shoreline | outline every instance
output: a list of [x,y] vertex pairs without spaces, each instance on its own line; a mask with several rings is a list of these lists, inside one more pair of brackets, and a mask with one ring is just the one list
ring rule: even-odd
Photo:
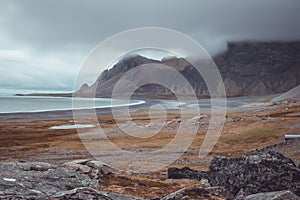
[[[112,114],[112,107],[99,107],[97,108],[91,108],[65,109],[47,110],[22,112],[6,112],[0,113],[0,121],[26,120],[35,119],[44,119],[67,118],[73,118],[73,111],[77,111],[77,114],[84,115],[89,115],[95,111],[97,116],[106,115]],[[258,102],[262,103],[266,101],[268,102],[276,95],[262,95],[260,96],[236,97],[232,97],[226,98],[227,103],[227,113],[244,111],[247,110],[252,110],[256,108],[244,106],[250,102]],[[134,112],[139,109],[149,109],[153,105],[157,103],[164,104],[171,107],[165,109],[169,111],[175,110],[189,108],[189,105],[184,102],[176,108],[169,102],[174,100],[156,99],[147,98],[141,99],[134,99],[140,102],[129,104],[125,104],[118,106],[114,106],[115,109],[124,107],[129,106],[130,112]],[[204,107],[208,105],[206,101],[204,106],[199,104],[202,114],[209,114],[210,110],[210,107]],[[239,105],[229,106],[230,102],[232,104],[238,103]],[[210,99],[200,99],[197,101],[205,101]]]
[[[73,118],[73,109],[65,109],[63,110],[58,110],[40,111],[20,112],[0,113],[0,121],[7,121],[22,120],[39,119],[43,119],[64,118]],[[97,116],[98,115],[107,115],[112,114],[112,107],[103,107],[101,108],[75,109],[77,113],[78,112],[82,113],[82,115],[84,115],[90,113],[95,110]],[[129,106],[129,110],[133,110],[146,108],[153,104],[148,100],[141,100],[139,101],[143,101],[143,103],[136,104],[132,104],[117,106],[114,108],[121,108],[127,106]]]
[[[144,100],[140,100],[136,99],[140,102],[131,103],[127,104],[119,104],[111,106],[102,106],[91,108],[84,108],[86,107],[78,108],[67,108],[57,109],[41,110],[23,111],[18,111],[4,112],[0,112],[0,114],[10,114],[27,113],[39,113],[44,112],[61,111],[84,110],[101,109],[110,108],[114,108],[127,106],[131,106],[140,105],[146,103],[146,101]],[[60,98],[60,97],[53,97],[56,98]],[[66,97],[62,97],[61,98],[65,98]]]

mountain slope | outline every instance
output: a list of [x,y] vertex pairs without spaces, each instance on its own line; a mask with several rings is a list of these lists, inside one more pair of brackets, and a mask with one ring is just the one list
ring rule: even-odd
[[300,85],[298,85],[298,86],[284,93],[279,96],[278,96],[271,100],[274,101],[280,101],[288,99],[300,99]]
[[[300,42],[281,43],[279,42],[237,42],[235,43],[229,43],[227,51],[213,58],[221,73],[226,90],[227,96],[234,96],[257,95],[279,93],[285,92],[300,84]],[[108,97],[110,96],[115,84],[127,71],[136,67],[142,64],[153,63],[159,63],[170,66],[178,71],[187,79],[194,89],[197,95],[202,96],[209,95],[207,88],[201,76],[191,64],[182,58],[170,58],[159,61],[146,58],[138,55],[127,57],[120,61],[110,69],[102,72],[95,83],[89,87],[85,85],[78,91],[75,94],[79,96],[90,96],[91,92],[96,89],[96,97]],[[172,95],[171,90],[155,84],[148,84],[137,90],[135,94],[141,96],[168,96]],[[174,87],[181,87],[175,80],[169,80],[174,82]],[[140,72],[136,76],[146,76],[144,73]]]

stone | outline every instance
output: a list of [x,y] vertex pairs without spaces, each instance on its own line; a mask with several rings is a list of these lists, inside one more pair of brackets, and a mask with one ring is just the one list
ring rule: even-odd
[[236,117],[234,117],[229,121],[233,122],[237,122],[242,120],[243,118],[238,116]]
[[218,187],[208,187],[204,189],[207,190],[210,194],[220,197],[227,199],[232,199],[235,197],[224,187],[216,186]]
[[277,192],[260,193],[255,194],[251,195],[245,197],[244,200],[270,200],[268,199],[277,200],[300,200],[300,197],[296,196],[295,194],[290,191],[275,191]]
[[115,172],[115,171],[108,166],[101,162],[101,161],[89,159],[84,159],[82,160],[76,160],[69,162],[63,164],[63,167],[69,170],[79,172],[83,174],[86,174],[91,177],[89,178],[98,179],[105,175],[112,174]]
[[102,164],[101,162],[93,160],[76,160],[74,161],[63,164],[63,166],[59,166],[47,163],[37,162],[6,162],[0,163],[0,199],[38,199],[61,200],[73,199],[80,200],[92,199],[99,200],[138,200],[142,198],[125,195],[115,193],[98,191],[91,187],[95,188],[99,187],[99,176],[93,177],[90,176],[92,172],[99,169],[99,172],[107,174],[111,173],[108,166]]
[[235,198],[235,200],[244,200],[246,195],[243,189],[244,188],[240,189],[240,190],[237,194]]
[[79,187],[99,187],[99,183],[98,180],[92,180],[89,176],[72,171],[66,169],[53,164],[38,162],[2,162],[0,165],[0,199],[45,199],[59,191],[71,189]]
[[85,164],[90,167],[93,168],[100,168],[104,166],[105,164],[103,162],[96,160],[88,160]]
[[83,174],[88,174],[91,170],[92,169],[88,166],[82,164],[70,162],[66,163],[64,163],[63,166],[64,167],[69,170],[72,171],[77,171]]
[[211,186],[208,179],[202,178],[200,181],[201,185],[208,187],[210,187]]
[[174,192],[157,199],[164,200],[172,200],[191,199],[225,199],[233,199],[233,196],[229,193],[225,189],[224,187],[211,187],[207,188],[199,187],[192,187],[188,188],[185,188]]
[[98,191],[94,189],[87,187],[83,187],[79,188],[76,188],[72,190],[67,191],[63,191],[59,192],[51,197],[49,200],[142,200],[141,198],[125,195],[123,195],[115,193]]
[[[168,168],[168,178],[179,179],[187,178],[188,179],[195,179],[207,183],[214,187],[224,187],[232,196],[236,196],[237,199],[243,199],[245,196],[258,193],[274,192],[275,191],[288,190],[292,192],[296,195],[300,196],[300,170],[291,159],[275,151],[265,149],[262,151],[256,150],[247,155],[245,155],[235,158],[229,158],[218,156],[213,158],[207,172],[200,171],[191,169],[186,167],[181,169],[175,168]],[[203,180],[208,179],[208,182]]]
[[210,165],[208,173],[208,178],[212,186],[223,186],[234,195],[236,195],[242,187],[247,195],[263,192],[269,192],[283,190],[289,190],[293,192],[297,195],[300,195],[300,171],[291,159],[284,156],[278,152],[268,151],[267,153],[261,152],[256,155],[245,155],[238,158],[214,157]]
[[192,179],[201,180],[202,178],[206,178],[207,176],[206,172],[204,172],[196,170],[190,169],[189,167],[185,167],[181,169],[177,168],[169,168],[168,171],[168,178],[171,179]]

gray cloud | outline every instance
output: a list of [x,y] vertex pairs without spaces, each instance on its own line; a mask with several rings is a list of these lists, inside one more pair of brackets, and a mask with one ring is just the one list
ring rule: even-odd
[[[71,88],[74,79],[81,63],[90,50],[100,42],[112,35],[128,29],[149,26],[156,26],[174,29],[190,36],[201,44],[213,55],[225,49],[227,41],[246,40],[300,40],[300,0],[294,0],[243,0],[211,0],[201,1],[197,0],[177,1],[167,0],[163,1],[155,0],[149,1],[131,0],[127,1],[105,0],[100,1],[96,0],[85,1],[81,0],[76,1],[70,0],[29,0],[25,1],[19,0],[2,0],[0,4],[0,54],[1,88],[8,84],[14,85],[17,87],[24,86],[32,87],[32,83],[46,86]],[[14,53],[7,57],[7,53],[1,57],[1,50],[8,50],[25,52],[26,62]],[[41,73],[32,73],[37,70]],[[28,80],[23,76],[30,77]]]

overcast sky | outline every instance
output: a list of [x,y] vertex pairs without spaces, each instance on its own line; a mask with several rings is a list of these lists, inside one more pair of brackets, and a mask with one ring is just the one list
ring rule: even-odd
[[149,26],[170,28],[188,35],[200,43],[212,55],[224,50],[228,41],[245,40],[259,40],[263,41],[282,40],[287,41],[300,40],[300,0],[208,0],[204,1],[198,0],[183,0],[179,1],[163,0],[153,0],[149,1],[137,0],[118,1],[110,0],[105,1],[101,0],[0,0],[0,89],[7,88],[47,89],[56,90],[72,90],[74,80],[82,62],[91,50],[99,43],[112,35],[129,29]]

